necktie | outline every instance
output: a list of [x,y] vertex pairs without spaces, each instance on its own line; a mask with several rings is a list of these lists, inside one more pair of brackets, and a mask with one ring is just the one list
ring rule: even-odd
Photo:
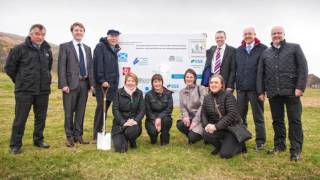
[[79,53],[80,65],[80,76],[86,76],[86,71],[84,58],[84,54],[81,47],[81,46],[80,42],[78,45],[79,49]]
[[250,54],[251,50],[251,45],[247,45],[246,48],[247,53]]
[[214,74],[220,74],[221,62],[222,62],[221,51],[220,53],[221,49],[222,48],[218,48],[217,50],[215,64],[214,70]]

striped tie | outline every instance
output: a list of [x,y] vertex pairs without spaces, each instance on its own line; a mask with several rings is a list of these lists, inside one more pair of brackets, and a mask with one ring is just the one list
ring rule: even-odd
[[222,62],[221,53],[220,55],[221,48],[218,48],[217,50],[215,64],[214,70],[214,74],[220,74],[221,62]]

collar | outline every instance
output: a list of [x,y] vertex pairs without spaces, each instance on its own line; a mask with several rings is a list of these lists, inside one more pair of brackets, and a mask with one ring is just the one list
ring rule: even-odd
[[255,45],[255,41],[251,42],[253,43],[247,44],[246,43],[246,47],[250,46],[251,48],[251,50],[254,46]]
[[77,42],[74,38],[72,41],[74,46],[77,47],[78,47],[78,45],[80,42],[81,46],[83,46],[83,45],[82,41],[78,42],[78,40]]
[[282,47],[286,44],[286,40],[285,39],[280,42],[280,47],[278,48],[275,47],[273,43],[274,42],[271,42],[271,46],[276,49],[280,49]]
[[220,47],[216,46],[218,47],[215,49],[221,48],[221,50],[225,50],[226,46],[226,43],[224,44]]

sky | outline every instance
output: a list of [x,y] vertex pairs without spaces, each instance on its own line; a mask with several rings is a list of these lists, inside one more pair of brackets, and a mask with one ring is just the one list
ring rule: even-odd
[[56,0],[52,1],[46,0],[9,0],[11,1],[0,0],[0,32],[6,32],[26,36],[31,25],[36,23],[40,23],[46,26],[47,31],[46,40],[53,43],[58,44],[71,40],[70,25],[77,21],[82,22],[86,28],[86,33],[83,42],[94,48],[100,37],[105,36],[108,29],[116,29],[125,34],[140,33],[188,34],[203,33],[207,33],[207,48],[214,44],[214,35],[217,30],[224,30],[227,34],[227,44],[238,47],[242,39],[242,30],[248,26],[254,26],[256,29],[257,37],[265,44],[269,46],[271,40],[270,31],[273,25],[280,25],[285,28],[287,41],[300,44],[304,52],[308,62],[309,72],[315,74],[320,77],[320,55],[319,50],[320,34],[320,1],[314,0],[280,0],[276,1],[258,0],[222,0],[218,1],[212,0],[115,0]]

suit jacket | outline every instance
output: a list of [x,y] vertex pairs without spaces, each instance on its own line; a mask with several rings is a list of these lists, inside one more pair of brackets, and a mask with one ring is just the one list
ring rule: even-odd
[[[80,63],[77,54],[76,49],[75,49],[72,41],[64,43],[59,46],[58,68],[58,88],[61,89],[66,86],[67,86],[72,90],[78,88],[79,84],[80,70]],[[89,88],[94,85],[93,67],[93,63],[91,49],[90,47],[84,44],[83,45],[85,50],[87,65],[87,71],[89,83]]]
[[[225,49],[222,61],[222,63],[220,71],[221,76],[223,77],[226,85],[226,88],[230,88],[234,89],[235,73],[235,54],[236,50],[234,47],[227,45],[226,44],[226,49]],[[211,72],[212,60],[217,47],[218,46],[212,46],[211,48],[207,50],[206,55],[206,61],[203,73],[202,74],[202,80],[201,84],[205,86],[208,86],[208,81],[210,77],[209,75],[208,77],[208,72],[210,72],[212,74]]]

